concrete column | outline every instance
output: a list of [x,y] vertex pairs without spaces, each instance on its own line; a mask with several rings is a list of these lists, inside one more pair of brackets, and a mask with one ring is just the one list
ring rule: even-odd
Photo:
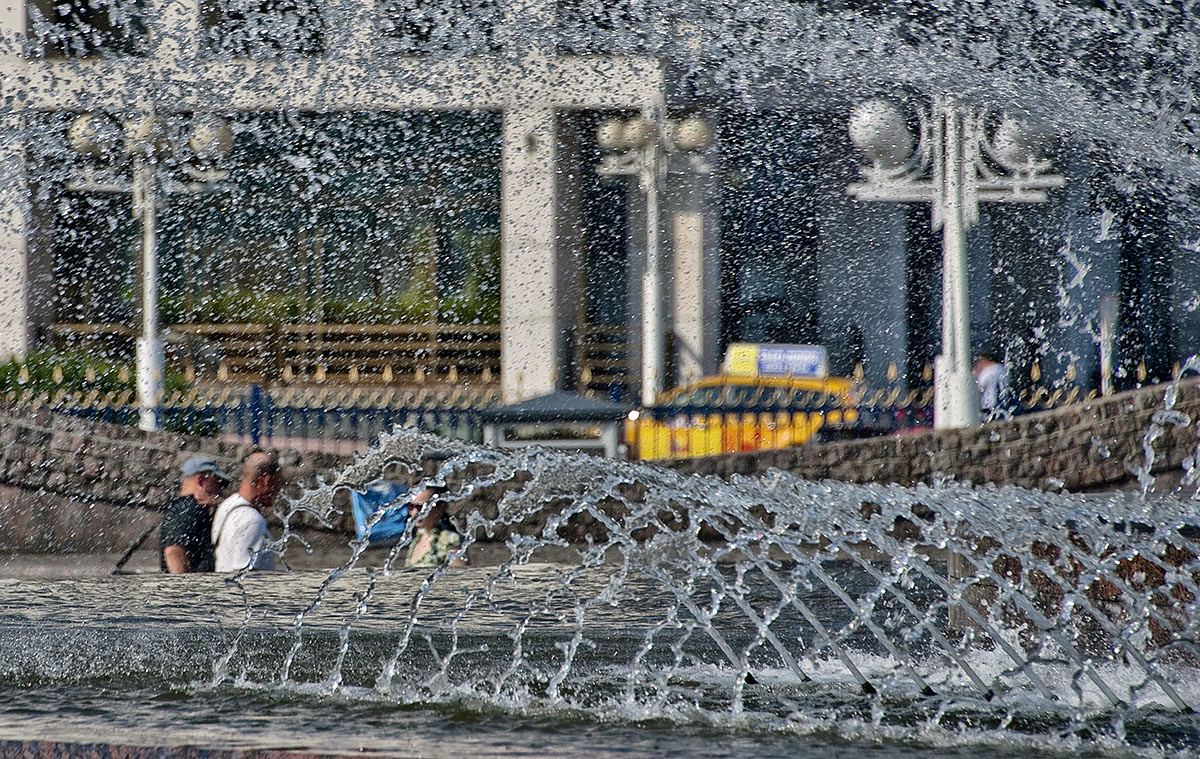
[[681,210],[673,214],[672,224],[673,260],[672,274],[673,316],[676,356],[676,384],[687,384],[698,380],[705,372],[706,349],[704,307],[705,302],[704,229],[704,216],[699,210]]
[[[30,346],[32,335],[30,320],[31,291],[29,276],[27,235],[30,227],[30,199],[24,140],[24,117],[20,112],[0,111],[0,360],[24,356]],[[26,20],[24,0],[0,0],[0,59],[6,66],[15,65],[21,56],[25,38]],[[9,88],[0,82],[0,96],[10,96]]]
[[16,357],[23,357],[30,347],[32,338],[31,313],[32,288],[30,284],[27,235],[30,227],[30,202],[23,135],[23,117],[12,113],[0,115],[0,360]]
[[151,31],[151,46],[160,65],[177,65],[176,62],[194,59],[198,53],[200,41],[200,17],[199,0],[154,0],[148,4],[148,11],[151,15],[149,26]]
[[592,134],[580,133],[578,122],[573,123],[562,117],[556,127],[555,220],[557,249],[558,283],[557,295],[560,338],[559,342],[561,379],[558,386],[574,390],[578,382],[580,369],[577,360],[579,349],[579,325],[586,323],[588,306],[586,279],[587,269],[583,256],[584,246],[584,226],[581,172],[595,170],[593,166],[584,164],[582,141],[592,139]]
[[[675,342],[675,374],[668,386],[686,384],[717,371],[720,361],[719,351],[720,329],[719,202],[710,196],[717,188],[713,178],[720,175],[710,164],[706,173],[697,173],[696,167],[678,159],[665,184],[669,196],[664,204],[668,214],[668,233],[672,252],[669,285],[672,308],[671,324]],[[708,155],[704,157],[707,164],[713,162]]]
[[501,374],[503,401],[509,403],[552,392],[558,387],[561,358],[561,326],[558,305],[559,276],[556,246],[555,115],[553,107],[533,105],[504,112],[502,133],[501,246]]
[[27,23],[26,0],[0,0],[0,59],[7,63],[20,58],[26,41],[26,27]]
[[338,0],[322,6],[322,16],[325,29],[325,55],[341,60],[365,61],[370,59],[380,41],[376,19],[376,0]]

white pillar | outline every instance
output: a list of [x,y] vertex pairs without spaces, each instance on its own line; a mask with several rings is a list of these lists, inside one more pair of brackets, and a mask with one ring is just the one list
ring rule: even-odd
[[23,357],[31,346],[32,333],[31,322],[32,290],[29,273],[27,233],[30,227],[30,202],[23,135],[23,119],[19,114],[0,114],[0,360]]
[[509,403],[549,393],[559,387],[560,331],[556,229],[555,155],[557,150],[554,107],[533,105],[504,112],[502,134],[501,239],[501,376],[503,401]]
[[[0,112],[0,360],[24,356],[30,347],[31,331],[30,311],[32,291],[29,274],[27,233],[30,228],[30,202],[24,142],[24,119],[22,113]],[[0,63],[13,66],[20,58],[25,39],[26,20],[24,0],[0,0]],[[0,83],[0,94],[11,95],[6,84]]]
[[968,264],[965,234],[964,181],[970,181],[964,175],[963,121],[957,109],[947,104],[944,108],[943,149],[938,157],[943,167],[941,195],[943,243],[943,334],[942,353],[935,361],[935,429],[949,429],[977,426],[979,421],[979,404],[978,387],[972,371],[968,285]]
[[676,344],[677,383],[681,385],[692,383],[704,375],[708,357],[705,313],[706,297],[706,284],[714,287],[716,283],[706,282],[704,216],[699,210],[678,211],[673,217],[673,297],[674,307],[673,326]]
[[641,397],[643,406],[652,406],[665,388],[665,320],[667,311],[662,280],[664,266],[660,238],[659,185],[659,161],[664,158],[655,144],[644,151],[645,166],[642,181],[646,204],[647,229],[646,257],[642,283],[643,308]]

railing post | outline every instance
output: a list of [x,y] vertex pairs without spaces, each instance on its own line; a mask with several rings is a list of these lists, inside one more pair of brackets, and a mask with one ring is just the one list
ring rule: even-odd
[[249,398],[249,432],[253,446],[259,446],[262,440],[263,424],[264,399],[261,385],[255,384],[250,387]]

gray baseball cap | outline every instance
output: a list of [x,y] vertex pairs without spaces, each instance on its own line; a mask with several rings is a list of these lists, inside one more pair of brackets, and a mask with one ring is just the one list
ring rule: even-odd
[[209,455],[198,454],[190,457],[181,464],[180,469],[181,474],[184,478],[195,475],[205,473],[211,473],[216,475],[220,479],[227,483],[232,482],[232,478],[220,469],[215,459]]

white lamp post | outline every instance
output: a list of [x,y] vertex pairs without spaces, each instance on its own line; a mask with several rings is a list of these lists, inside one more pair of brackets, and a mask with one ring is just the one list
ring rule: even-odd
[[[139,221],[142,233],[140,291],[141,332],[136,341],[135,356],[139,428],[149,431],[161,429],[159,411],[163,395],[164,353],[158,314],[158,273],[156,213],[163,193],[200,192],[215,189],[228,172],[213,167],[213,163],[228,154],[233,145],[233,132],[225,121],[209,114],[192,118],[187,142],[194,164],[182,163],[180,169],[190,181],[178,181],[162,175],[162,163],[173,151],[166,124],[154,114],[143,114],[125,121],[121,126],[104,114],[85,113],[75,118],[68,130],[68,140],[74,150],[91,161],[79,168],[77,179],[68,182],[67,189],[75,192],[130,193],[134,217]],[[114,171],[120,161],[119,152],[122,145],[130,167],[130,177],[126,179]]]
[[651,108],[642,116],[626,120],[611,119],[601,124],[597,131],[597,141],[602,149],[615,152],[603,157],[598,172],[603,175],[636,176],[645,195],[647,236],[645,269],[643,277],[641,398],[644,406],[651,406],[665,387],[665,308],[663,286],[663,264],[660,245],[659,188],[666,171],[669,154],[676,152],[688,153],[696,171],[706,171],[706,167],[697,154],[711,143],[712,133],[706,122],[698,118],[666,120],[663,106],[659,104]]
[[860,201],[931,202],[933,229],[943,231],[943,326],[942,353],[935,359],[935,428],[948,429],[976,426],[979,420],[978,389],[972,371],[968,292],[968,273],[965,234],[977,221],[979,201],[1044,203],[1047,189],[1064,186],[1064,177],[1047,173],[1051,164],[1041,158],[1041,152],[1053,139],[1052,135],[1008,117],[1002,119],[989,140],[984,126],[986,111],[958,106],[945,97],[937,97],[930,111],[918,110],[920,133],[915,150],[911,133],[897,107],[885,101],[873,100],[856,106],[849,121],[850,140],[870,158],[873,165],[861,168],[866,182],[850,185],[848,193]]

